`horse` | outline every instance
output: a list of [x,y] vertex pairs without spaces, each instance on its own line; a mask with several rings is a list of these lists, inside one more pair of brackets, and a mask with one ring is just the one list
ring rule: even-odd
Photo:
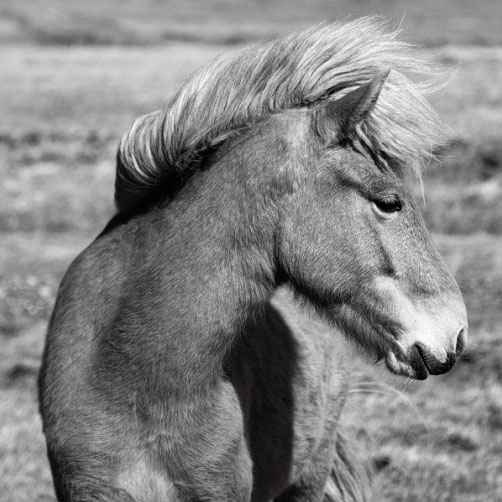
[[344,340],[363,348],[395,374],[419,380],[449,371],[467,343],[467,315],[459,288],[430,238],[412,194],[412,187],[445,139],[445,127],[425,97],[435,86],[434,67],[379,19],[365,18],[325,24],[256,44],[218,58],[189,77],[164,108],[137,119],[121,139],[117,155],[115,188],[116,214],[95,241],[71,264],[60,286],[48,330],[39,381],[41,414],[56,494],[60,502],[203,502],[311,502],[368,499],[356,485],[364,479],[338,426],[354,363]]

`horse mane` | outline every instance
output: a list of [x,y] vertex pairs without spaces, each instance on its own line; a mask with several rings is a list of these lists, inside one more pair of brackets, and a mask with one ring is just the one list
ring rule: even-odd
[[178,183],[191,174],[206,150],[214,148],[230,137],[273,114],[289,108],[309,106],[327,99],[336,99],[385,71],[390,72],[374,108],[357,131],[359,138],[378,155],[382,153],[409,167],[419,176],[425,161],[432,158],[438,145],[444,141],[445,128],[425,98],[426,94],[437,88],[437,67],[418,56],[416,47],[395,39],[399,32],[390,30],[382,19],[372,17],[346,22],[329,23],[249,46],[229,55],[220,56],[187,79],[165,108],[138,118],[123,137],[118,150],[115,187],[115,202],[120,213],[133,213],[159,188]]

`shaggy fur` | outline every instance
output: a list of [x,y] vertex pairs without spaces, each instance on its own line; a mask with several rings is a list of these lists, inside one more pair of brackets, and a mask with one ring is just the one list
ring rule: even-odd
[[377,155],[381,153],[411,167],[419,176],[423,161],[431,157],[436,147],[444,139],[444,126],[423,96],[437,86],[437,69],[430,63],[417,57],[413,46],[396,40],[397,32],[388,30],[383,22],[376,18],[364,18],[352,22],[321,25],[274,40],[250,46],[230,55],[220,57],[198,71],[185,82],[166,107],[136,120],[121,141],[118,153],[115,199],[119,212],[130,213],[159,185],[169,184],[172,179],[193,169],[205,151],[218,145],[229,137],[275,113],[287,109],[312,105],[326,99],[338,99],[349,90],[368,82],[383,72],[391,71],[374,110],[357,129],[359,139]]
[[324,502],[369,502],[371,498],[370,490],[372,473],[369,463],[367,459],[363,459],[358,454],[354,445],[344,434],[338,431],[336,441],[336,452],[330,477],[326,486]]

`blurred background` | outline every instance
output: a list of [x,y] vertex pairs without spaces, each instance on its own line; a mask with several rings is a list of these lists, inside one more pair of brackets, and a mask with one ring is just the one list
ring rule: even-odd
[[450,83],[430,99],[453,133],[440,165],[430,165],[425,181],[426,204],[422,206],[426,222],[462,289],[469,310],[470,346],[466,355],[450,373],[421,383],[390,378],[385,371],[359,362],[343,421],[372,459],[376,470],[374,501],[449,502],[502,500],[502,2],[498,0],[301,0],[88,0],[84,2],[46,0],[0,1],[0,501],[55,501],[36,404],[36,379],[45,330],[60,279],[69,263],[99,232],[113,213],[114,156],[119,137],[135,117],[160,107],[188,74],[220,53],[249,42],[328,20],[374,14],[387,16],[403,30],[401,38],[426,46],[426,55],[454,70]]

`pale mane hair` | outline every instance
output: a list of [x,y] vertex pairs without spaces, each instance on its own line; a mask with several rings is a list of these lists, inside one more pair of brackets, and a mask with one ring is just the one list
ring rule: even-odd
[[436,148],[444,139],[445,129],[424,96],[437,86],[437,73],[434,65],[420,57],[415,47],[396,39],[397,32],[388,29],[386,23],[378,18],[364,18],[348,22],[324,24],[276,39],[255,44],[228,55],[220,56],[187,79],[165,108],[138,118],[123,137],[119,146],[115,187],[115,202],[120,213],[131,213],[155,191],[192,170],[205,151],[218,145],[231,136],[281,110],[312,105],[326,99],[337,99],[352,89],[390,70],[375,107],[357,131],[361,140],[377,154],[383,153],[420,174],[422,164],[432,157]]

